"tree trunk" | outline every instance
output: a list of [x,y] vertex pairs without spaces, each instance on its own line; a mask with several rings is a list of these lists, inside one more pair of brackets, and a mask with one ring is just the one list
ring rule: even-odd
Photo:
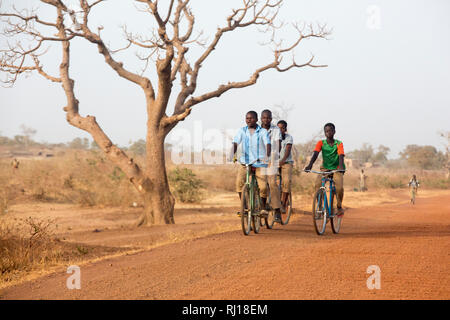
[[171,193],[169,187],[165,164],[164,141],[165,135],[153,132],[147,135],[146,169],[145,169],[147,178],[146,182],[142,187],[142,193],[144,201],[144,211],[138,223],[139,226],[144,225],[167,224],[174,224],[174,211],[175,199]]
[[168,184],[164,184],[158,185],[158,189],[153,191],[146,191],[143,196],[144,200],[144,211],[139,221],[138,226],[152,225],[171,224],[175,223],[173,214],[174,212],[174,206],[175,202],[174,198],[170,192]]

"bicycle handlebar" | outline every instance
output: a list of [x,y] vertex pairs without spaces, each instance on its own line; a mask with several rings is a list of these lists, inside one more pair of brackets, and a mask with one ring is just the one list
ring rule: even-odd
[[253,161],[252,162],[247,164],[248,163],[246,163],[242,165],[249,166],[250,166],[254,164],[259,161],[261,160],[259,159],[257,159]]
[[345,170],[338,170],[326,171],[322,172],[322,171],[304,170],[305,172],[310,173],[308,172],[319,174],[325,175],[329,175],[337,172],[345,172]]

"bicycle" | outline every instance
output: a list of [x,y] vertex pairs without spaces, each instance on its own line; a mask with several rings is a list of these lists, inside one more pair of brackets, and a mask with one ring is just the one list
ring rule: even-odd
[[[336,215],[334,207],[334,200],[336,196],[336,191],[332,174],[339,172],[345,172],[345,170],[335,170],[324,172],[305,170],[305,172],[310,172],[322,175],[322,184],[315,194],[313,201],[312,210],[313,223],[315,230],[318,235],[323,235],[325,231],[326,225],[329,220],[331,221],[332,232],[336,234],[340,231],[342,223],[343,215]],[[327,196],[327,191],[329,191],[329,200]],[[327,181],[328,183],[328,189],[327,186]]]
[[252,228],[255,234],[259,233],[261,225],[261,218],[260,213],[262,205],[261,204],[261,200],[255,172],[256,168],[252,166],[258,159],[249,164],[244,164],[246,168],[246,181],[242,189],[241,198],[241,222],[242,228],[244,235],[248,235]]
[[[287,201],[287,207],[286,205],[287,210],[283,213],[281,211],[281,225],[288,225],[292,212],[292,195],[290,191],[289,193]],[[261,220],[261,226],[266,226],[267,229],[272,229],[275,222],[274,215],[274,210],[269,204],[267,212],[268,210],[268,215]],[[282,183],[281,168],[278,168],[278,174],[277,172],[279,198],[282,199]],[[270,188],[267,182],[268,198],[268,202],[270,205],[271,201]]]

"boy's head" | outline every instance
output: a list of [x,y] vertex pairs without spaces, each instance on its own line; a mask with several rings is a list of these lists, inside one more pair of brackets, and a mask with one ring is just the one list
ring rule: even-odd
[[281,121],[278,121],[277,126],[279,127],[282,134],[285,134],[287,130],[287,122],[283,120],[279,120]]
[[246,123],[248,127],[252,128],[256,127],[256,124],[258,120],[258,116],[256,112],[254,111],[248,111],[246,115]]
[[266,109],[261,112],[261,122],[263,126],[270,126],[272,119],[272,112],[270,110]]
[[333,139],[334,137],[335,131],[335,127],[333,123],[326,123],[324,127],[324,133],[327,139]]

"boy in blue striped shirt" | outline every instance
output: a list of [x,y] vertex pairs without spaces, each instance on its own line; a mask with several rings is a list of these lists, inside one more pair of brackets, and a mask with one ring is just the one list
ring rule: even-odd
[[[247,126],[241,128],[233,140],[233,158],[237,150],[238,145],[242,143],[242,154],[239,161],[242,164],[239,168],[236,180],[236,191],[241,199],[242,189],[245,183],[246,175],[246,169],[244,164],[248,164],[256,161],[252,166],[256,168],[256,177],[260,191],[260,195],[262,202],[262,207],[266,209],[267,191],[267,178],[265,170],[266,170],[268,161],[268,156],[271,152],[271,144],[268,131],[257,124],[258,116],[255,111],[249,111],[246,115],[246,120]],[[261,213],[265,214],[268,212],[263,209]]]

